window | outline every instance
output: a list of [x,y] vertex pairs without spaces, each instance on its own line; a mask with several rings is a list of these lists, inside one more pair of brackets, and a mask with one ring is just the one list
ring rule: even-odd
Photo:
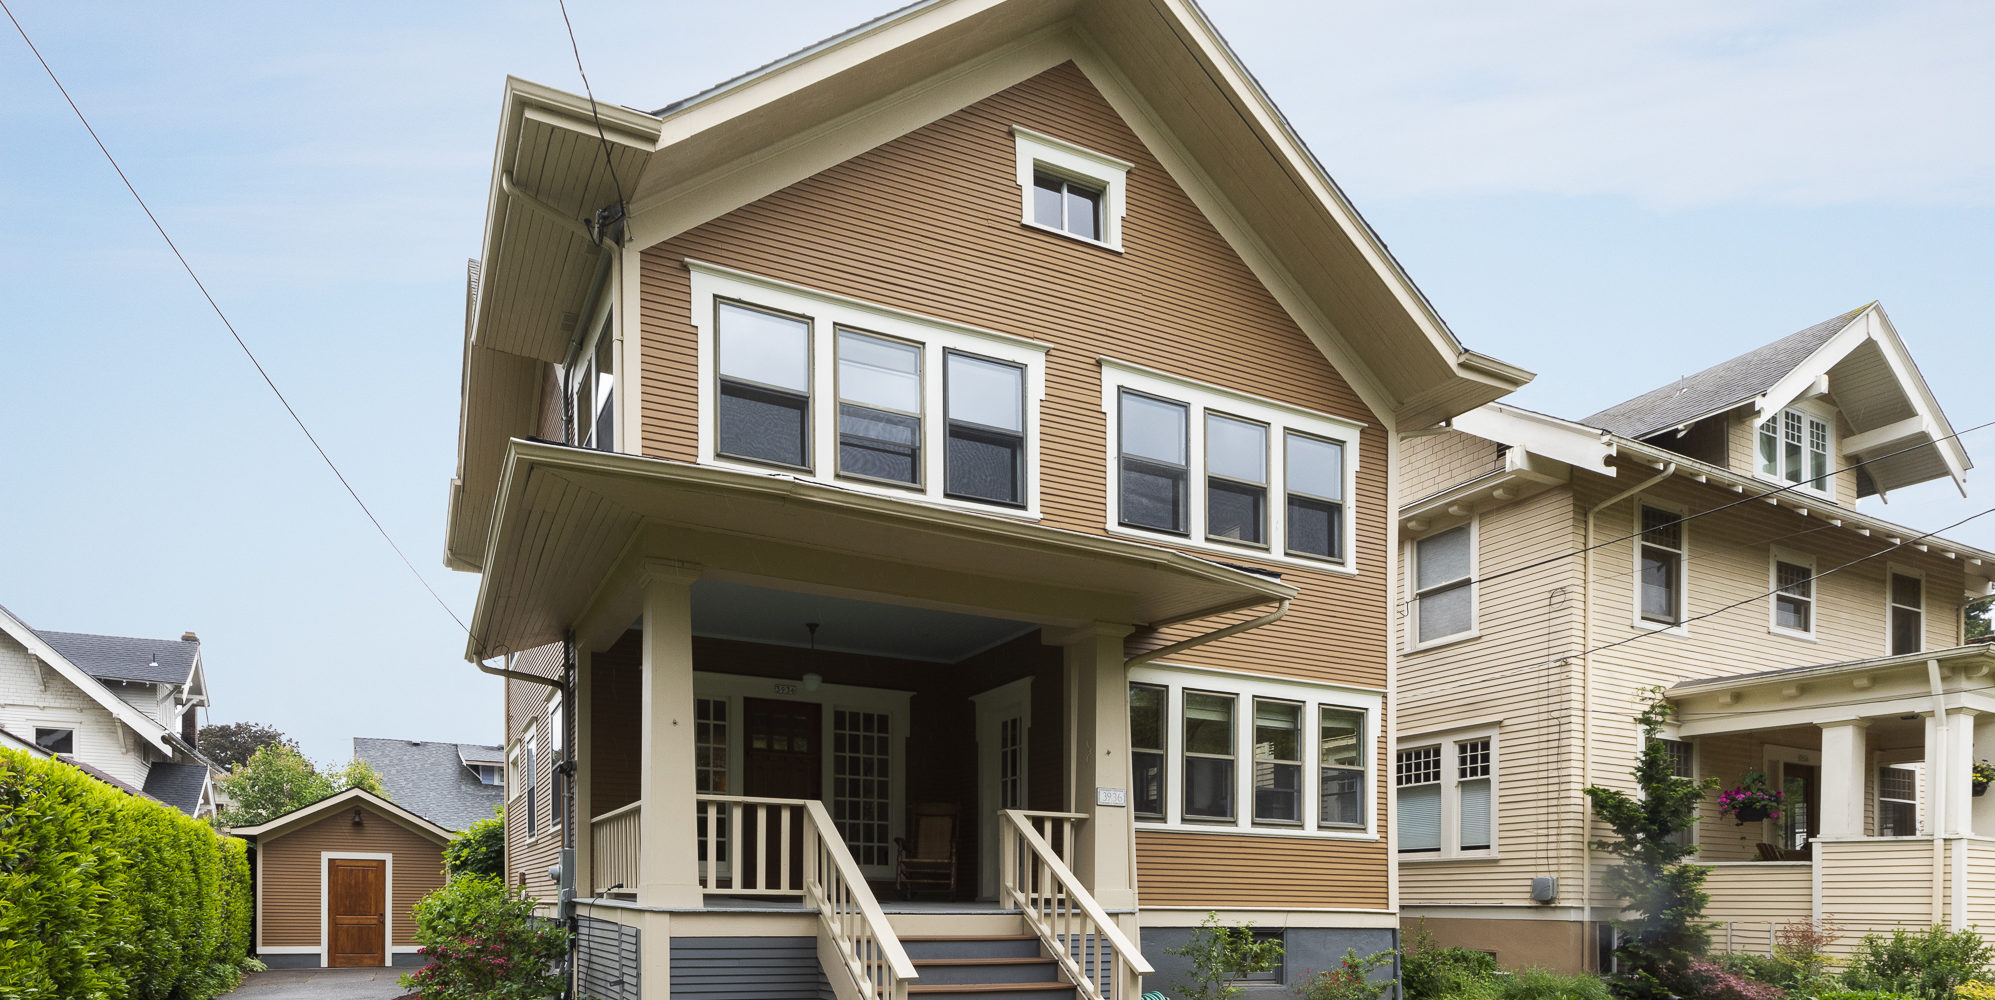
[[1828,421],[1790,408],[1760,424],[1758,434],[1758,472],[1764,478],[1796,484],[1804,484],[1804,488],[1825,494],[1829,492],[1829,461],[1832,433]]
[[728,794],[729,706],[724,698],[697,698],[695,717],[695,766],[696,792],[702,794]]
[[1059,233],[1113,250],[1121,251],[1121,222],[1126,206],[1126,176],[1131,167],[1129,163],[1041,133],[1014,126],[1017,181],[1023,194],[1022,223],[1028,227]]
[[1344,559],[1343,470],[1343,444],[1291,431],[1285,435],[1285,464],[1289,489],[1287,498],[1288,538],[1287,550],[1291,554],[1335,561]]
[[1319,765],[1320,799],[1318,825],[1325,828],[1365,826],[1365,739],[1364,716],[1362,712],[1322,705],[1319,715]]
[[701,328],[699,442],[702,463],[748,465],[876,495],[905,499],[912,494],[941,505],[989,510],[994,504],[1038,516],[1034,478],[1036,405],[1043,395],[1045,344],[834,296],[690,260],[693,323]]
[[1418,540],[1414,547],[1415,596],[1413,609],[1415,645],[1424,644],[1472,632],[1476,627],[1473,584],[1473,538],[1471,525],[1464,525]]
[[502,783],[502,771],[500,766],[495,764],[481,764],[472,764],[472,769],[482,785],[498,785]]
[[838,396],[839,470],[843,475],[914,485],[921,483],[922,398],[920,346],[857,331],[839,328],[836,335]]
[[1024,428],[1024,368],[1018,365],[951,351],[946,353],[946,400],[948,425],[946,491],[950,497],[1023,505],[1025,437]]
[[1492,851],[1495,846],[1495,737],[1490,733],[1467,735],[1398,751],[1395,762],[1395,784],[1399,812],[1398,853],[1425,854],[1445,857]]
[[530,726],[523,737],[521,762],[523,791],[525,796],[525,826],[527,839],[533,839],[538,832],[537,788],[537,729]]
[[1124,390],[1120,399],[1120,512],[1123,525],[1183,534],[1187,532],[1188,438],[1187,405]]
[[1207,412],[1205,429],[1207,537],[1258,545],[1266,544],[1267,468],[1267,426],[1214,412]]
[[1679,626],[1684,616],[1684,587],[1683,576],[1685,548],[1680,513],[1645,505],[1640,505],[1641,535],[1639,549],[1639,616],[1641,621],[1664,626]]
[[1168,690],[1155,685],[1131,684],[1129,691],[1131,718],[1132,790],[1134,813],[1139,818],[1163,819],[1165,815],[1165,757],[1167,749]]
[[1256,823],[1299,824],[1302,820],[1302,776],[1301,749],[1302,705],[1290,702],[1255,699],[1254,768],[1254,819]]
[[1232,982],[1241,983],[1283,984],[1284,976],[1286,950],[1285,943],[1285,931],[1278,929],[1273,930],[1251,929],[1252,941],[1257,944],[1272,942],[1285,945],[1282,949],[1277,950],[1272,967],[1263,971],[1243,974],[1233,978]]
[[1098,243],[1102,238],[1102,223],[1103,191],[1094,186],[1060,177],[1043,171],[1036,171],[1033,180],[1033,222],[1042,227],[1058,230]]
[[1812,637],[1814,633],[1814,586],[1815,566],[1812,558],[1794,556],[1775,552],[1772,561],[1773,586],[1775,590],[1770,627],[1773,631],[1803,637]]
[[34,743],[48,753],[68,755],[74,753],[74,730],[70,728],[51,728],[37,727],[34,731]]
[[528,784],[523,771],[523,744],[516,744],[508,755],[506,784],[509,791],[509,799],[516,800],[524,793]]
[[733,302],[720,302],[717,309],[717,367],[719,378],[716,447],[719,454],[771,464],[806,469],[810,466],[810,358],[811,324],[807,319]]
[[891,717],[884,713],[839,709],[833,712],[831,812],[837,828],[858,864],[875,868],[892,863],[894,849],[890,838],[891,810]]
[[1236,700],[1232,695],[1187,691],[1184,695],[1184,813],[1187,819],[1229,820],[1235,818],[1235,742],[1234,719]]
[[569,369],[569,418],[571,422],[571,444],[603,451],[614,451],[614,357],[613,318],[606,317],[596,334],[582,345]]
[[1876,811],[1877,835],[1883,837],[1918,835],[1918,794],[1919,772],[1915,766],[1899,765],[1888,765],[1878,768],[1877,779],[1878,797]]
[[566,730],[564,725],[562,699],[560,691],[556,690],[547,697],[546,711],[551,758],[558,761],[566,758]]
[[1924,649],[1923,578],[1893,571],[1888,574],[1888,615],[1890,655],[1901,655],[1919,652]]

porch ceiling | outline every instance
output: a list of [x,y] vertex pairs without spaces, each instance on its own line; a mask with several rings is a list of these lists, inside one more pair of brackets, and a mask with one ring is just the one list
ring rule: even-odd
[[620,631],[636,614],[639,575],[647,558],[699,564],[703,579],[871,601],[1040,625],[1074,626],[1100,620],[1143,626],[1213,615],[1293,597],[1297,590],[1277,579],[1146,544],[1074,532],[1014,518],[877,496],[794,479],[515,440],[507,454],[466,655],[476,659],[556,641],[568,629],[602,622]]

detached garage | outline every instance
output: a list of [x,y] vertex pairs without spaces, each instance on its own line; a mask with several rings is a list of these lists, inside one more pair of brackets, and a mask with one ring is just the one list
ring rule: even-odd
[[444,884],[442,849],[452,833],[418,815],[363,790],[351,789],[255,826],[233,828],[230,832],[253,842],[256,887],[255,954],[272,968],[419,965],[412,909],[417,901]]

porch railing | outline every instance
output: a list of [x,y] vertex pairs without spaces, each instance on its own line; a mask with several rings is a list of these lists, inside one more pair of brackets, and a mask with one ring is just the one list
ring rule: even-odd
[[[1155,971],[1071,871],[1064,857],[1071,855],[1074,823],[1085,818],[1081,814],[1033,813],[1017,810],[1000,811],[1002,851],[1000,860],[1002,900],[1018,905],[1026,921],[1087,1000],[1128,1000],[1136,995],[1139,977]],[[1057,831],[1064,841],[1057,851],[1041,830]]]
[[905,1000],[917,974],[860,869],[821,801],[701,795],[696,796],[702,890],[713,895],[797,895],[817,911],[822,931],[864,1000]]
[[622,886],[620,892],[635,893],[639,876],[641,802],[635,802],[592,818],[590,826],[592,895],[605,894],[613,886]]

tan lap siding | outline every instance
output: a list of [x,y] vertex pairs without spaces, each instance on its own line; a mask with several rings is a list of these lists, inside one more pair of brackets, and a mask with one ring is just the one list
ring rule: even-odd
[[363,806],[363,824],[352,823],[352,809],[340,809],[332,815],[259,844],[261,945],[271,947],[320,947],[322,852],[393,853],[393,946],[415,945],[412,908],[419,899],[443,885],[442,844]]
[[1288,837],[1139,830],[1135,836],[1138,858],[1138,892],[1144,906],[1270,907],[1275,908],[1385,908],[1388,890],[1382,873],[1390,860],[1382,843]]

